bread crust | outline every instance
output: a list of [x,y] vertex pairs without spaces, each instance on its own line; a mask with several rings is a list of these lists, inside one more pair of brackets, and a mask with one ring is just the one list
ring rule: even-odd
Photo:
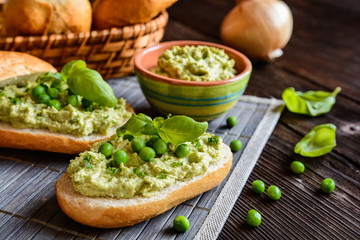
[[[45,151],[62,153],[71,154],[77,154],[86,150],[90,149],[92,145],[96,142],[109,138],[116,132],[116,128],[120,126],[120,125],[113,127],[111,131],[108,135],[93,134],[89,136],[76,136],[68,134],[56,133],[51,132],[45,129],[18,129],[13,127],[8,123],[0,123],[0,147],[10,148],[25,149]],[[128,103],[126,106],[126,110],[130,112],[134,113],[133,109]]]
[[93,24],[95,29],[108,29],[114,27],[119,27],[139,23],[144,23],[150,20],[155,17],[161,12],[176,2],[177,0],[113,0],[96,0],[93,5]]
[[146,220],[156,216],[187,200],[192,198],[218,185],[227,176],[232,164],[232,155],[231,151],[227,145],[223,144],[223,159],[209,167],[208,171],[204,174],[182,182],[178,181],[173,185],[159,191],[158,195],[148,198],[136,196],[130,199],[120,199],[100,197],[89,197],[82,195],[74,190],[71,178],[66,172],[56,183],[56,190],[58,202],[61,208],[65,214],[74,220],[85,225],[101,228],[114,228],[130,226]]
[[24,80],[25,79],[35,81],[38,75],[47,72],[57,72],[57,70],[50,64],[34,56],[25,53],[9,51],[0,51],[0,87],[11,84],[15,84]]

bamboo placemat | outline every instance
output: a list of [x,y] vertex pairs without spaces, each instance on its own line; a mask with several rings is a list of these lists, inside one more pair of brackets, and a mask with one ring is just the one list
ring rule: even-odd
[[[100,229],[84,226],[69,219],[60,209],[57,203],[54,184],[65,171],[69,161],[73,156],[61,154],[0,148],[0,239],[140,239],[215,239],[221,230],[231,210],[242,190],[246,182],[277,122],[283,108],[283,104],[281,100],[260,98],[244,95],[228,113],[210,122],[208,131],[222,137],[227,145],[234,139],[240,139],[243,144],[242,150],[234,154],[233,165],[227,177],[220,185],[213,189],[181,204],[154,218],[131,227],[116,229]],[[151,109],[142,94],[138,84],[134,77],[127,77],[120,80],[109,80],[117,96],[125,97],[134,108],[136,112],[142,112],[153,117],[156,116],[156,112]],[[189,218],[192,227],[185,233],[179,234],[172,229],[172,220],[179,215],[183,215]],[[235,127],[230,129],[225,126],[226,118],[231,115],[237,116],[238,123]]]

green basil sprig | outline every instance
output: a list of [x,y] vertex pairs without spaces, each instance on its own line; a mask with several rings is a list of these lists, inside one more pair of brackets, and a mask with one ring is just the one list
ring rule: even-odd
[[332,150],[336,145],[336,126],[333,124],[328,123],[328,124],[319,125],[314,128],[303,138],[297,143],[294,149],[294,152],[303,156],[308,157],[318,157],[326,154],[332,151]]
[[61,71],[61,75],[64,80],[67,81],[68,78],[74,70],[81,68],[86,68],[87,65],[86,65],[85,61],[81,60],[74,60],[64,65]]
[[73,67],[70,71],[67,80],[70,89],[74,94],[80,95],[89,100],[100,104],[109,107],[115,107],[117,102],[117,98],[116,98],[110,85],[106,83],[98,72],[94,70],[87,68],[75,68]]
[[317,116],[329,112],[335,103],[335,98],[337,94],[341,91],[341,87],[337,87],[333,92],[317,91],[312,91],[302,92],[296,91],[291,87],[284,90],[282,94],[283,101],[285,102],[287,108],[292,112],[312,116]]
[[117,135],[120,136],[125,134],[140,135],[144,134],[147,135],[151,135],[158,134],[164,141],[176,144],[193,141],[203,134],[207,130],[208,124],[207,122],[197,122],[191,118],[186,116],[181,115],[173,116],[167,119],[161,118],[163,117],[158,117],[153,120],[149,117],[144,114],[140,113],[138,115],[134,114],[132,116],[123,126],[117,129]]

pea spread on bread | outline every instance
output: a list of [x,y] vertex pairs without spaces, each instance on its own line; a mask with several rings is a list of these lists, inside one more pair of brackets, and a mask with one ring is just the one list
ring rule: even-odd
[[92,197],[105,197],[130,198],[136,195],[151,197],[161,189],[169,186],[178,181],[182,181],[205,173],[210,165],[222,159],[222,138],[205,132],[208,126],[206,122],[200,123],[184,116],[176,116],[165,119],[157,117],[153,120],[143,114],[133,115],[123,127],[119,128],[116,135],[112,136],[110,140],[96,143],[91,150],[82,153],[71,161],[67,171],[72,180],[74,189],[84,195]]

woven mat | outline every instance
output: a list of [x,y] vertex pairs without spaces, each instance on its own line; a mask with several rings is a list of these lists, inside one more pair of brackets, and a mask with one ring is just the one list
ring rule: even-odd
[[[234,154],[233,165],[227,177],[220,185],[213,189],[181,204],[154,218],[131,227],[116,229],[97,229],[81,225],[68,218],[60,209],[57,203],[54,184],[65,171],[69,161],[73,156],[51,153],[0,148],[0,239],[140,239],[215,239],[220,232],[232,208],[240,194],[245,184],[280,116],[283,106],[282,101],[274,99],[267,99],[248,96],[243,96],[228,113],[210,122],[208,131],[222,137],[227,145],[234,139],[240,139],[243,144],[242,150]],[[157,115],[149,106],[142,94],[138,84],[134,77],[125,77],[122,81],[112,80],[110,82],[117,96],[124,96],[137,112],[142,112],[153,117]],[[189,218],[192,227],[185,233],[179,234],[172,229],[172,220],[179,215],[183,215]],[[233,128],[229,129],[225,127],[226,118],[231,115],[238,117],[238,124]]]

